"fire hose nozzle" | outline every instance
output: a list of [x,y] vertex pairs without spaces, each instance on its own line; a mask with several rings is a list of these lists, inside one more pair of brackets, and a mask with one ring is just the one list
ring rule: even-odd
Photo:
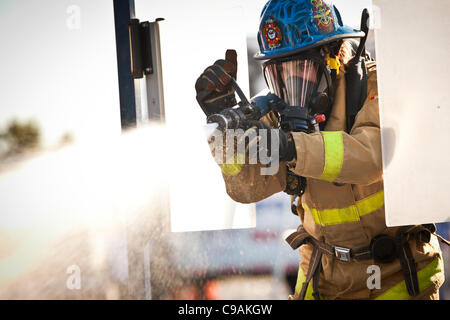
[[277,111],[281,110],[286,105],[284,101],[274,94],[271,93],[265,96],[258,96],[249,102],[234,79],[232,79],[233,86],[241,100],[236,107],[228,108],[217,114],[210,115],[207,119],[207,123],[217,123],[219,130],[235,129],[241,127],[243,121],[248,120],[258,120],[272,110]]

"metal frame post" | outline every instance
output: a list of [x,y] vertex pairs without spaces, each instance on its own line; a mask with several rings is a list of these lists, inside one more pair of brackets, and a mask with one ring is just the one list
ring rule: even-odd
[[[116,46],[118,69],[121,125],[123,130],[137,126],[137,107],[140,103],[139,82],[132,77],[131,70],[131,59],[129,30],[128,28],[130,20],[135,17],[135,5],[134,0],[113,0],[116,38]],[[149,249],[149,245],[142,243],[142,238],[133,231],[131,227],[127,225],[126,231],[128,263],[128,294],[129,298],[138,300],[151,299],[150,276],[150,253],[145,251]]]

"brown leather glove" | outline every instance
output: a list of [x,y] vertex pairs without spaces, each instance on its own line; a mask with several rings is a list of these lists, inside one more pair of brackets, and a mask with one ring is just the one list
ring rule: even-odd
[[236,51],[231,49],[226,51],[225,59],[217,60],[214,64],[205,69],[205,70],[196,81],[195,87],[197,95],[196,96],[198,102],[205,114],[208,116],[212,114],[220,113],[224,109],[229,108],[237,104],[232,84],[231,77],[236,79],[237,71],[237,55]]
[[[264,122],[257,120],[245,120],[243,123],[243,129],[247,131],[242,135],[245,137],[252,137],[248,142],[246,150],[251,149],[250,145],[255,145],[257,149],[257,154],[260,154],[260,149],[263,149],[263,154],[270,155],[272,154],[272,134],[276,133],[278,137],[278,155],[280,161],[292,161],[296,156],[296,149],[294,140],[291,133],[286,133],[281,129],[273,128]],[[260,130],[265,130],[266,134],[266,141],[261,141],[262,136]],[[254,130],[257,134],[252,136],[250,133],[250,130]]]

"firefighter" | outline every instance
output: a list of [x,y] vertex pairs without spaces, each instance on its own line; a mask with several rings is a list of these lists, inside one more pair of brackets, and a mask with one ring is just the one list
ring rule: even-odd
[[[287,238],[287,242],[295,249],[299,248],[301,258],[295,291],[289,299],[439,299],[438,290],[444,281],[442,257],[434,225],[423,225],[399,227],[387,227],[385,222],[384,199],[376,66],[364,53],[364,45],[369,27],[358,30],[343,25],[339,12],[328,0],[270,0],[262,10],[258,35],[260,51],[254,58],[264,60],[263,71],[269,89],[286,103],[290,112],[271,112],[259,121],[250,123],[246,128],[273,128],[278,129],[280,166],[276,175],[262,175],[260,169],[264,164],[237,163],[221,165],[227,192],[233,200],[243,203],[254,203],[282,191],[291,195],[294,210],[301,220],[299,229]],[[197,99],[204,112],[209,115],[233,106],[236,102],[230,76],[235,78],[237,70],[236,52],[229,50],[224,59],[207,68],[196,82]]]

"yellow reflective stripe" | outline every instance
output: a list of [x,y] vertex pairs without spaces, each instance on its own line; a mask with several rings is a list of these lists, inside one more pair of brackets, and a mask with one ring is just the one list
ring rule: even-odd
[[234,157],[234,162],[230,164],[222,164],[218,166],[220,166],[223,173],[224,174],[228,176],[232,176],[236,175],[241,172],[245,162],[245,155],[241,154],[236,154]]
[[[417,272],[418,279],[419,285],[419,290],[424,291],[436,282],[440,272],[442,272],[442,265],[440,262],[440,258],[437,258],[427,266],[421,270]],[[393,287],[382,294],[375,299],[377,300],[407,300],[411,298],[407,290],[405,281],[402,282]]]
[[[298,296],[306,279],[306,277],[301,267],[299,267],[298,272],[297,280],[295,288],[296,295],[297,294]],[[313,291],[312,286],[312,282],[310,282],[306,291],[305,298],[305,300],[315,300],[312,294]]]
[[326,209],[322,210],[312,209],[308,208],[306,204],[303,204],[303,208],[311,213],[316,224],[324,226],[340,224],[355,221],[359,221],[359,218],[356,206],[351,206],[346,208],[336,209]]
[[344,145],[343,140],[342,131],[334,131],[336,132],[328,131],[322,132],[324,141],[325,157],[325,161],[324,168],[322,174],[319,179],[324,180],[331,182],[336,180],[339,176],[341,171],[344,157]]
[[368,214],[381,208],[384,204],[384,190],[361,200],[357,201],[356,202],[356,206],[360,217]]
[[350,222],[359,221],[361,216],[366,215],[379,209],[384,205],[384,190],[361,200],[356,201],[355,205],[343,208],[329,209],[319,210],[315,209],[311,209],[304,203],[302,203],[304,210],[310,212],[316,224],[319,225],[325,226],[341,224]]

